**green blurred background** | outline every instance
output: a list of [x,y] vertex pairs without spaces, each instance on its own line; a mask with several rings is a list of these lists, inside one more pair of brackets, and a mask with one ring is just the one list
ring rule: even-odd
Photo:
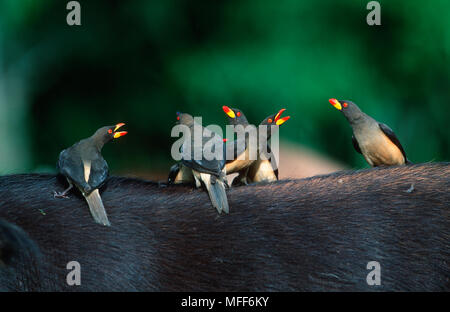
[[297,0],[270,1],[210,0],[112,1],[81,0],[81,26],[67,26],[66,0],[0,0],[0,174],[27,172],[53,171],[59,151],[88,136],[101,126],[125,122],[129,135],[104,148],[103,153],[114,173],[166,171],[173,162],[170,157],[171,138],[170,133],[177,110],[203,116],[205,124],[226,124],[222,105],[241,108],[251,123],[258,123],[268,115],[284,107],[292,118],[281,130],[281,138],[301,144],[353,167],[367,167],[363,158],[352,149],[351,130],[343,116],[328,103],[329,98],[353,100],[368,114],[390,126],[396,133],[412,162],[449,160],[450,88],[450,1],[380,1],[382,26],[367,26],[366,21],[368,1],[346,0],[301,1]]

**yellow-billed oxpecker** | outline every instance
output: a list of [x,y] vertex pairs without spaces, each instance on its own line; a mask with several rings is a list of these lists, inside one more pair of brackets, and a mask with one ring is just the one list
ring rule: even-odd
[[367,162],[372,166],[389,165],[401,165],[409,163],[404,150],[400,142],[392,130],[386,125],[377,121],[360,110],[356,104],[350,101],[342,101],[335,99],[328,100],[334,107],[342,112],[350,124],[353,131],[352,142],[354,147],[357,152],[362,154]]
[[57,164],[57,168],[60,174],[66,177],[69,187],[61,193],[54,192],[55,198],[67,198],[67,193],[71,190],[74,184],[79,189],[84,197],[85,197],[95,222],[107,226],[111,225],[110,224],[99,193],[99,189],[105,182],[109,174],[109,169],[107,163],[101,155],[101,151],[104,144],[127,134],[127,131],[116,131],[125,124],[121,123],[114,126],[107,126],[99,129],[90,137],[82,140],[61,152]]
[[[229,213],[229,207],[225,189],[226,183],[225,165],[226,151],[223,140],[219,135],[215,135],[209,136],[205,135],[205,129],[200,125],[195,123],[193,117],[186,113],[177,113],[177,120],[179,124],[187,126],[190,132],[190,138],[184,141],[180,149],[182,156],[181,165],[191,169],[195,180],[196,186],[200,188],[202,181],[208,192],[212,204],[217,210],[219,214],[222,212]],[[211,152],[215,153],[215,146],[221,146],[220,157],[216,157],[209,159],[203,154],[206,143],[211,147]],[[201,131],[200,134],[194,132]],[[199,136],[199,140],[195,139]]]
[[[243,138],[238,136],[237,140],[229,142],[226,145],[227,150],[233,148],[232,154],[228,155],[233,155],[232,159],[227,159],[225,167],[226,167],[226,174],[232,174],[238,172],[244,179],[243,183],[247,184],[246,183],[245,179],[248,168],[255,160],[250,160],[249,134],[245,132],[245,137]],[[228,118],[228,122],[230,125],[246,127],[250,125],[246,117],[240,109],[234,108],[230,108],[227,106],[222,106],[223,110],[226,114]]]
[[[274,181],[278,179],[278,170],[273,168],[270,158],[274,156],[267,144],[267,152],[272,156],[267,159],[261,159],[260,154],[261,152],[258,147],[257,160],[250,160],[249,150],[248,145],[249,143],[247,134],[245,141],[245,150],[237,154],[233,160],[227,160],[226,167],[227,174],[238,172],[240,174],[233,181],[232,185],[236,185],[247,184],[252,182],[269,181]],[[271,136],[271,125],[279,126],[290,118],[289,116],[281,118],[281,116],[285,109],[281,109],[278,113],[269,116],[263,120],[260,124],[268,127],[266,133],[260,133],[260,128],[258,128],[258,135],[259,137],[263,136],[262,141],[267,142]],[[229,124],[234,125],[241,125],[245,127],[249,125],[247,119],[241,110],[234,108],[230,108],[227,106],[223,106],[224,111],[228,117]]]
[[[258,158],[249,168],[247,175],[247,179],[248,183],[259,182],[272,182],[278,180],[278,168],[274,166],[277,162],[273,153],[270,149],[269,145],[267,145],[267,153],[271,156],[266,159],[262,159],[260,155],[261,151],[258,154]],[[282,117],[281,116],[285,109],[281,109],[277,114],[271,115],[266,118],[262,121],[260,125],[267,125],[267,134],[265,134],[266,140],[269,140],[272,134],[271,131],[271,126],[280,126],[285,122],[290,119],[290,116]]]

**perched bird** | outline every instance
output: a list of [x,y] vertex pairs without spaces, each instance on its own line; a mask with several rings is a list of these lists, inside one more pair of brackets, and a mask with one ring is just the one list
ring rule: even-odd
[[[267,159],[262,159],[261,156],[262,150],[258,154],[258,158],[249,168],[247,175],[247,179],[248,183],[259,182],[272,182],[278,180],[278,169],[275,165],[277,162],[273,153],[267,144],[267,152],[269,156]],[[270,126],[279,126],[283,124],[290,119],[291,116],[281,117],[285,109],[281,109],[278,113],[273,115],[269,116],[262,121],[260,125],[264,125],[268,126],[266,134],[259,134],[265,136],[265,140],[268,141],[272,134]]]
[[[212,137],[205,136],[205,128],[195,123],[193,117],[186,113],[177,113],[177,119],[179,124],[187,126],[190,132],[190,138],[185,140],[182,145],[180,150],[182,155],[181,165],[191,169],[195,180],[196,187],[200,188],[202,181],[208,192],[212,204],[217,210],[219,214],[222,212],[229,213],[229,207],[225,189],[226,185],[225,162],[225,156],[226,150],[224,147],[224,143],[221,137],[217,135],[212,135]],[[213,154],[215,151],[215,146],[221,146],[220,157],[211,159],[207,159],[203,153],[205,145],[213,143],[211,151]],[[194,139],[198,136],[202,139],[198,142]],[[200,159],[196,159],[196,154],[200,154]],[[200,134],[194,132],[201,131]]]
[[[271,156],[267,159],[260,158],[261,148],[258,148],[257,159],[250,160],[249,149],[249,139],[247,134],[245,141],[245,148],[236,153],[235,158],[231,160],[227,160],[226,167],[227,174],[238,172],[240,174],[233,181],[232,185],[244,185],[252,182],[269,181],[274,181],[278,179],[278,170],[273,168],[270,158],[274,156],[267,145],[268,152]],[[258,129],[258,136],[263,136],[263,142],[267,142],[270,138],[271,134],[271,126],[274,125],[278,126],[282,124],[290,118],[289,116],[281,118],[281,116],[285,109],[281,109],[277,114],[270,115],[261,122],[260,125],[268,126],[266,133],[260,133],[259,128]],[[249,125],[247,119],[241,110],[234,108],[230,108],[227,106],[223,106],[224,111],[228,117],[229,124],[234,125],[241,125],[245,127]]]
[[400,142],[392,130],[387,125],[378,122],[371,117],[361,111],[359,107],[354,103],[350,101],[339,101],[335,99],[328,100],[334,107],[342,112],[350,124],[353,131],[352,142],[354,147],[357,152],[362,154],[366,160],[371,166],[390,165],[401,165],[410,163]]
[[[226,167],[226,174],[232,174],[238,172],[240,173],[244,180],[243,183],[246,184],[245,177],[247,176],[246,171],[247,173],[248,168],[256,159],[251,159],[250,154],[249,142],[250,138],[248,133],[245,133],[245,138],[239,137],[235,141],[227,142],[226,149],[228,153],[227,155],[233,155],[232,159],[227,159],[225,167]],[[223,110],[228,117],[228,124],[236,126],[240,125],[244,127],[250,126],[247,119],[242,111],[236,108],[230,108],[227,106],[223,106]],[[231,153],[229,149],[233,149]]]
[[61,193],[54,191],[54,198],[67,198],[67,193],[71,190],[74,184],[79,189],[84,197],[85,197],[95,222],[104,225],[109,226],[110,224],[99,193],[99,189],[105,182],[109,174],[109,169],[107,164],[101,154],[101,150],[105,143],[125,135],[126,131],[116,131],[124,125],[124,123],[120,123],[115,126],[107,126],[99,129],[90,137],[82,140],[61,152],[57,164],[57,168],[60,174],[66,177],[69,187]]

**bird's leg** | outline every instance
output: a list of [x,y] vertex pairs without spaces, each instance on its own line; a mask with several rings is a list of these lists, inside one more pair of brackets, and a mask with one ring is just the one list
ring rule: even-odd
[[54,198],[64,198],[68,199],[67,193],[73,188],[73,186],[71,182],[69,182],[69,187],[65,190],[63,192],[59,193],[55,191],[54,192]]

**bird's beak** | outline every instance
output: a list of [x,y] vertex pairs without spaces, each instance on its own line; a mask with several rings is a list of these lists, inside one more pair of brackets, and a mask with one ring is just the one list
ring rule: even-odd
[[222,107],[224,112],[231,118],[235,118],[236,117],[234,111],[232,110],[227,106],[224,106]]
[[281,125],[289,119],[290,119],[290,116],[285,116],[287,117],[280,118],[282,114],[286,109],[285,110],[284,108],[280,110],[276,115],[274,119],[274,120],[276,124],[276,125],[280,126]]
[[342,106],[338,100],[336,99],[329,99],[329,101],[336,109],[341,110],[342,110]]
[[117,124],[114,130],[114,139],[116,139],[127,134],[127,131],[122,131],[116,132],[118,129],[125,125],[125,123],[121,123]]

